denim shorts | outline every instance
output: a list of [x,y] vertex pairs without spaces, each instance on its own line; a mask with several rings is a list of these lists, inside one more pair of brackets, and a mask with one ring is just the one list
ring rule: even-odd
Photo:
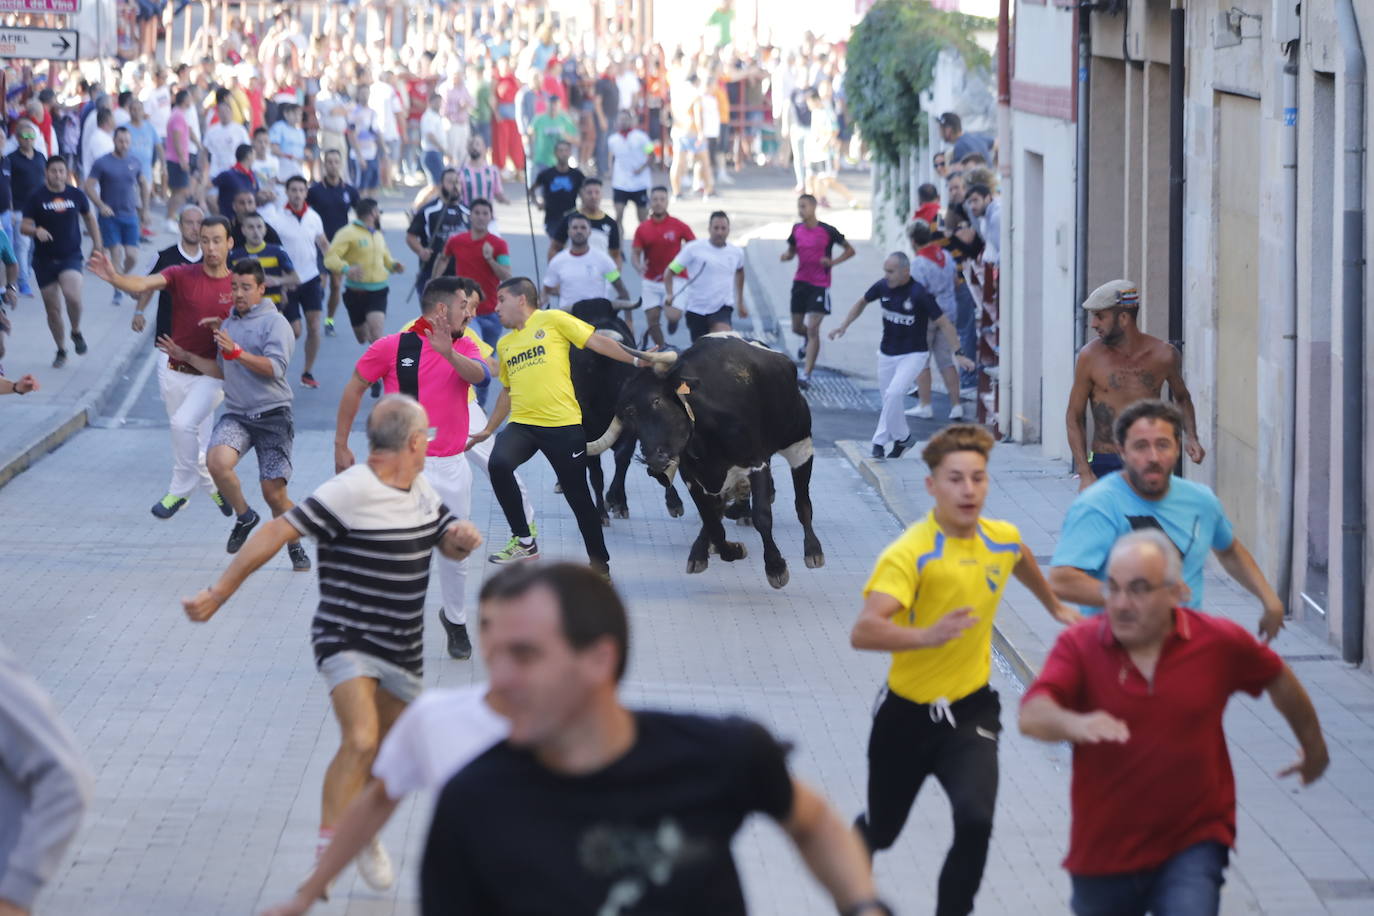
[[281,407],[254,417],[231,413],[222,414],[214,425],[209,447],[224,445],[234,449],[241,457],[250,450],[256,450],[259,468],[259,478],[264,481],[278,479],[289,480],[292,473],[292,450],[294,433],[291,408]]
[[98,227],[105,246],[117,245],[129,247],[137,247],[141,240],[141,224],[137,215],[111,216],[98,216]]
[[320,662],[318,668],[331,691],[344,682],[357,678],[371,678],[377,680],[379,688],[384,689],[403,702],[409,703],[419,695],[423,686],[421,677],[389,661],[361,651],[349,649],[333,653]]

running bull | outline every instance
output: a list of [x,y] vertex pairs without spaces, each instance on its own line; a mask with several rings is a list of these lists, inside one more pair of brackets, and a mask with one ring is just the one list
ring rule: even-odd
[[723,498],[741,478],[747,477],[752,493],[752,523],[763,539],[765,571],[770,585],[781,589],[789,580],[788,568],[773,538],[771,456],[781,454],[792,470],[797,515],[802,527],[805,565],[814,569],[824,565],[823,549],[813,529],[809,485],[814,461],[810,409],[797,384],[795,367],[787,357],[731,334],[707,335],[681,354],[629,351],[653,364],[653,371],[641,370],[622,391],[612,420],[604,435],[587,445],[589,456],[600,453],[616,443],[623,430],[636,430],[650,475],[667,486],[680,470],[702,519],[702,527],[688,554],[687,573],[704,572],[711,549],[728,562],[747,556],[744,545],[727,541],[722,520]]
[[[589,437],[602,437],[614,419],[617,401],[625,383],[639,373],[631,366],[606,359],[586,350],[574,349],[570,354],[572,381],[583,416],[584,430]],[[603,525],[609,525],[611,515],[623,519],[630,517],[624,481],[635,450],[636,438],[632,430],[625,430],[613,448],[614,470],[610,485],[606,489],[601,459],[597,453],[589,452],[587,465],[592,494]],[[594,326],[597,332],[623,343],[634,339],[631,330],[606,298],[579,301],[571,308],[574,316]],[[665,502],[671,517],[684,515],[684,506],[676,489],[670,484],[666,487]]]

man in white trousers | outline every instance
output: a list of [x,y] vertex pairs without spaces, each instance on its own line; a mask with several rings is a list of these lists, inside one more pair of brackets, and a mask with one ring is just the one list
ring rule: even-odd
[[[933,325],[950,342],[951,348],[958,353],[957,332],[930,292],[912,276],[909,256],[901,252],[892,252],[884,262],[884,278],[873,284],[852,306],[841,325],[829,333],[830,340],[839,339],[872,301],[881,302],[883,324],[878,356],[878,378],[882,407],[872,441],[872,458],[897,458],[915,442],[915,434],[910,429],[904,410],[906,395],[919,374],[928,367],[931,355],[928,347],[929,327]],[[971,365],[968,359],[959,353],[955,359]]]
[[[165,329],[159,324],[157,344],[166,353],[169,345],[213,361],[218,351],[214,338],[214,326],[227,316],[232,305],[231,276],[226,260],[231,246],[229,221],[216,215],[201,220],[199,231],[200,261],[169,266],[143,277],[116,273],[113,263],[99,250],[93,252],[89,264],[92,273],[146,305],[145,296],[165,290],[170,294],[170,319]],[[159,384],[170,422],[174,466],[168,493],[150,510],[157,518],[168,519],[180,509],[198,485],[204,488],[224,515],[232,515],[232,510],[216,491],[205,464],[210,435],[210,419],[223,397],[223,382],[180,360],[169,358],[159,373]],[[183,223],[194,215],[189,210],[182,213]]]
[[[418,400],[432,423],[423,473],[455,518],[464,521],[470,516],[472,471],[464,452],[469,438],[469,394],[471,386],[490,378],[491,372],[475,345],[459,331],[469,317],[468,298],[458,277],[431,279],[421,297],[421,317],[406,329],[373,342],[359,360],[341,398],[336,423],[335,452],[336,471],[341,472],[355,463],[347,441],[365,390],[379,381],[387,394],[401,392]],[[441,555],[437,564],[443,606],[439,615],[446,632],[449,656],[466,660],[472,651],[465,615],[466,558],[457,561]]]

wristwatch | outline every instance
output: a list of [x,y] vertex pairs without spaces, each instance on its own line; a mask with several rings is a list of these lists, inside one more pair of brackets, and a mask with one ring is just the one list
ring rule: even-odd
[[965,351],[961,347],[954,350],[954,356],[966,356]]

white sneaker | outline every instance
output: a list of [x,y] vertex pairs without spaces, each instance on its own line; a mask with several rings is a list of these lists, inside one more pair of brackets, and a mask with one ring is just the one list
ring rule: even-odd
[[964,413],[962,404],[955,404],[951,409],[948,415],[949,419],[956,420],[964,419]]
[[924,419],[933,417],[933,407],[929,404],[919,404],[915,407],[909,408],[903,413],[907,416]]
[[358,855],[355,861],[361,876],[372,889],[380,891],[388,889],[394,884],[395,877],[392,863],[386,850],[379,838],[374,837]]

